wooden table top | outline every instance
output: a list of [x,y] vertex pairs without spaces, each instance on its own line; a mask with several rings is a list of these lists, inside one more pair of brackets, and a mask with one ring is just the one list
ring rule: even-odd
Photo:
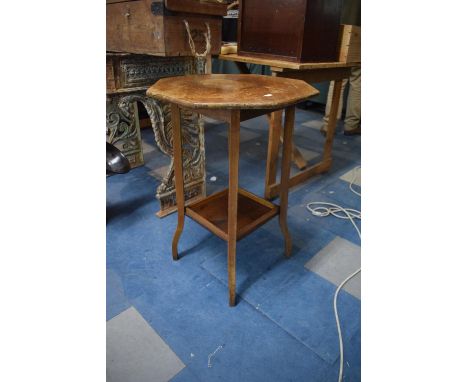
[[264,65],[276,68],[288,69],[301,70],[320,69],[333,68],[342,68],[360,66],[360,63],[329,62],[319,62],[299,63],[281,60],[267,59],[249,56],[242,56],[235,54],[220,54],[217,58],[221,60],[249,63]]
[[147,95],[160,100],[173,103],[190,108],[197,109],[274,109],[283,108],[297,103],[319,93],[317,89],[300,80],[250,74],[211,74],[209,75],[194,75],[174,77],[161,79],[147,90]]

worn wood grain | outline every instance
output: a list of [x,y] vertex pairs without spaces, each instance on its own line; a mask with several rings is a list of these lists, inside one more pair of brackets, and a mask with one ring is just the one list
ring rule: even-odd
[[331,79],[335,80],[349,78],[351,71],[352,67],[347,67],[323,68],[312,69],[296,70],[285,69],[275,73],[278,77],[291,78],[302,80],[311,83],[327,81]]
[[111,51],[149,54],[165,56],[165,40],[163,16],[156,16],[151,13],[149,1],[144,0],[131,1],[119,3],[107,4],[106,9],[106,50]]
[[288,198],[290,167],[292,148],[292,139],[294,127],[295,106],[291,106],[285,109],[285,117],[283,141],[282,162],[281,170],[280,195],[280,208],[279,221],[285,242],[285,254],[287,257],[291,256],[292,242],[288,229],[287,222],[287,218]]
[[340,43],[339,60],[340,62],[355,63],[361,63],[361,29],[359,26],[349,25],[341,25],[340,34]]
[[265,193],[264,195],[266,199],[271,199],[270,189],[270,185],[276,184],[276,172],[280,140],[281,133],[282,129],[282,117],[283,111],[282,110],[271,113],[269,119],[269,134],[267,154],[267,160],[265,180]]
[[165,0],[165,5],[168,9],[172,11],[190,13],[210,15],[221,16],[225,16],[227,13],[227,4],[219,3],[211,3],[205,2],[198,0]]
[[336,60],[340,23],[341,0],[241,0],[239,7],[238,36],[238,48],[239,56],[243,54],[268,58],[279,58],[289,61],[311,61],[315,62]]
[[238,109],[279,109],[298,102],[319,93],[316,89],[302,81],[284,78],[276,78],[259,75],[246,75],[242,74],[236,75],[213,74],[211,75],[199,75],[162,79],[148,89],[147,95],[167,102],[176,102],[181,105],[189,108]]
[[229,151],[229,180],[228,203],[228,273],[229,295],[229,302],[230,306],[234,306],[236,302],[236,253],[237,231],[238,185],[238,170],[240,138],[240,114],[238,110],[233,110],[231,113],[231,119],[229,129],[229,137],[228,141]]
[[[201,9],[195,1],[190,7],[182,8],[187,9],[197,8],[200,12],[194,13],[186,13],[174,12],[168,15],[164,12],[152,13],[152,0],[134,0],[130,1],[106,3],[106,51],[135,53],[162,56],[191,56],[192,54],[188,41],[187,33],[183,19],[189,23],[195,45],[197,51],[205,51],[205,34],[207,30],[205,23],[209,25],[211,33],[211,54],[219,54],[221,50],[221,29],[222,17],[200,14]],[[164,3],[159,1],[162,8]]]
[[270,66],[275,68],[275,70],[282,69],[292,69],[296,70],[313,69],[333,68],[342,67],[352,67],[357,65],[352,63],[347,63],[335,61],[329,62],[305,62],[299,63],[276,59],[261,58],[247,55],[243,56],[236,54],[226,54],[224,55],[219,55],[217,59],[236,62],[251,63],[255,64],[262,65]]

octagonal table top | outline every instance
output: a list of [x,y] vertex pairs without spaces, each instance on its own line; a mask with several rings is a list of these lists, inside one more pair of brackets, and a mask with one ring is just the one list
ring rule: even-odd
[[147,95],[162,101],[174,103],[184,107],[195,109],[274,109],[283,108],[297,103],[319,93],[319,91],[302,80],[251,74],[206,74],[204,75],[193,75],[164,78],[159,80],[147,90]]

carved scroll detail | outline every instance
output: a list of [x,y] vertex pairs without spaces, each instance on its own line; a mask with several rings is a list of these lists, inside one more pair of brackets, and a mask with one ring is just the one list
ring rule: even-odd
[[[172,205],[175,205],[175,195],[172,124],[169,104],[161,103],[154,99],[140,94],[132,94],[120,98],[118,105],[126,117],[130,117],[131,104],[136,101],[141,102],[144,106],[150,118],[154,134],[156,145],[163,153],[171,158],[171,162],[168,171],[157,190],[156,197],[163,203],[163,197],[171,197]],[[182,143],[183,159],[184,182],[187,200],[204,192],[205,170],[204,135],[203,126],[203,122],[198,114],[185,110],[181,110]]]
[[124,109],[121,108],[118,103],[119,96],[107,96],[106,105],[106,129],[107,141],[112,144],[116,144],[123,153],[129,160],[133,167],[143,164],[143,160],[141,150],[141,144],[140,133],[135,122],[135,115],[134,108],[130,105]]
[[[171,158],[170,166],[156,192],[156,198],[160,200],[161,209],[158,215],[164,216],[174,210],[176,205],[172,148],[172,125],[169,105],[160,103],[156,100],[146,96],[143,89],[151,85],[161,78],[188,74],[205,73],[206,57],[157,57],[142,55],[130,55],[124,56],[108,54],[108,81],[113,85],[108,89],[107,100],[107,123],[106,129],[108,141],[118,146],[134,167],[144,164],[139,127],[135,117],[134,103],[139,102],[144,106],[150,117],[156,144],[163,154]],[[203,120],[200,115],[186,111],[182,111],[181,119],[182,127],[184,181],[185,199],[188,200],[205,194],[205,158]]]

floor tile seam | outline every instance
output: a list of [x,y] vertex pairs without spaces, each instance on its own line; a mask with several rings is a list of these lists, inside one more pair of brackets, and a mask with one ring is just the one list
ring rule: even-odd
[[[258,309],[261,313],[277,326],[280,328],[291,337],[301,344],[309,350],[311,351],[318,357],[327,364],[329,365],[333,365],[336,361],[339,357],[337,355],[331,362],[328,360],[324,358],[319,354],[312,348],[285,328],[284,328],[277,322],[265,312],[262,311],[264,310]],[[337,345],[338,343],[338,335],[337,337]]]
[[[334,288],[336,292],[336,289],[339,285],[334,284],[334,283],[322,276],[316,272],[309,269],[304,264],[304,268],[308,271],[314,273],[314,274],[325,282],[329,284],[334,287]],[[361,299],[354,296],[349,292],[344,289],[346,287],[345,286],[340,290],[340,294],[343,292],[353,299],[357,300],[358,303],[361,304]],[[333,302],[332,300],[330,304],[334,303]],[[344,280],[346,277],[343,279]]]
[[[277,326],[281,328],[281,329],[310,350],[312,351],[323,360],[328,363],[328,360],[323,359],[315,350],[310,347],[299,338],[297,338],[294,334],[289,332],[286,328],[284,328],[277,322],[265,312],[261,309],[257,309],[254,304],[247,299],[241,296],[243,295],[238,295],[239,297],[254,309],[259,312],[266,317]],[[324,283],[328,285],[336,290],[336,285],[330,281],[313,271],[311,271],[305,267],[305,264],[297,263],[295,264],[299,267],[301,266],[306,270],[313,273]],[[355,303],[361,304],[361,300],[351,294],[347,290],[342,290],[347,296],[348,298],[351,297],[352,302]],[[217,277],[210,271],[202,266],[201,267],[207,272],[217,281],[227,288],[227,284]],[[273,266],[284,259],[279,258],[272,266]],[[355,336],[353,334],[351,337]],[[332,303],[332,299],[330,303]]]
[[[334,236],[338,236],[343,237],[341,236],[337,233],[326,227],[321,226],[320,229],[327,232],[332,235]],[[312,217],[314,217],[316,216],[313,216],[311,213]],[[358,245],[359,244],[353,243],[354,244]],[[349,241],[351,240],[345,239]],[[306,210],[306,207],[302,207],[305,208]]]
[[[174,354],[183,366],[169,381],[174,378],[188,366],[183,360],[183,359],[173,348],[169,343],[167,339],[161,335],[161,334],[152,324],[137,307],[136,305],[130,302],[129,306],[121,312],[114,316],[114,318],[123,313],[133,308],[137,313],[144,321],[149,328],[153,333],[153,334],[157,336],[167,348],[171,352]],[[107,319],[106,324],[110,321]]]
[[195,372],[194,369],[189,367],[189,365],[192,363],[185,365],[185,367],[183,368],[175,375],[167,382],[169,382],[173,381],[176,377],[186,369],[190,371],[192,375],[191,378],[195,375],[196,381],[191,380],[191,382],[201,382],[200,378],[199,377]]
[[[321,355],[315,352],[315,350],[310,347],[299,338],[297,338],[294,334],[289,332],[286,328],[282,328],[280,324],[275,321],[275,319],[269,316],[268,313],[264,312],[260,309],[258,309],[267,317],[278,326],[299,342],[300,342],[306,347],[315,353],[321,359],[328,364],[330,364],[328,360],[324,359]],[[337,286],[330,281],[315,272],[311,271],[304,266],[303,267],[309,272],[313,273],[321,279],[323,283],[328,284],[336,291]],[[356,303],[361,305],[361,300],[352,295],[348,292],[343,289],[339,293],[345,292],[348,296],[347,297],[351,297],[352,303]],[[355,336],[357,328],[350,328],[354,332],[347,339],[349,342]],[[333,303],[333,298],[330,298],[330,307]],[[334,364],[338,358],[337,356],[331,364]],[[346,319],[341,316],[340,318],[341,322]],[[338,300],[338,306],[339,304],[339,298]],[[338,340],[338,334],[337,336],[337,342]],[[357,327],[360,328],[360,325]]]
[[[250,301],[238,294],[238,298],[245,302],[249,307],[259,314],[267,319],[290,337],[313,353],[328,365],[333,365],[338,357],[336,357],[332,363],[325,359],[319,354],[300,339],[290,332],[285,328],[284,328],[276,321],[260,308],[257,309]],[[227,285],[221,280],[215,276],[214,276],[217,282],[218,282],[222,285],[227,287]],[[207,272],[211,273],[208,269]],[[239,301],[236,303],[239,304]]]
[[[270,321],[274,326],[278,328],[289,337],[310,351],[315,355],[323,362],[327,365],[331,365],[328,361],[324,359],[311,348],[284,328],[271,318],[264,312],[260,309],[256,309],[254,305],[240,295],[238,295],[238,298],[245,302],[249,308],[253,310],[255,314],[256,313]],[[151,324],[131,301],[130,306],[137,310],[142,317],[146,320],[151,328],[164,341],[179,358],[180,360],[184,360],[173,348],[173,347],[169,345],[170,341],[168,337],[162,335],[158,330],[153,327],[152,322]],[[186,362],[182,361],[185,366],[178,374],[187,368],[198,378],[198,382],[202,380],[203,375],[200,376],[198,371],[199,367],[193,362]],[[224,287],[228,286],[221,280],[204,267],[205,272],[209,274],[213,280],[209,283],[215,282]],[[239,300],[237,304],[241,303]],[[231,308],[235,310],[235,307]],[[172,378],[174,378],[178,375],[177,375]]]

